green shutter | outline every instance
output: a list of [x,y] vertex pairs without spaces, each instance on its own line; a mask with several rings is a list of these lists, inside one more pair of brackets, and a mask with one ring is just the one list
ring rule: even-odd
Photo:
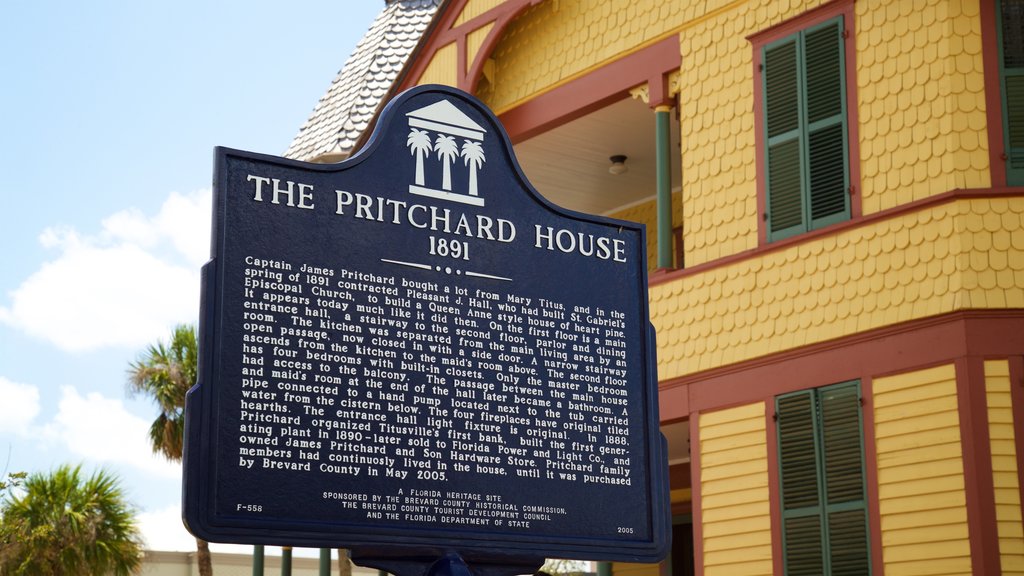
[[810,227],[814,229],[849,218],[848,197],[848,180],[845,119],[844,60],[842,30],[842,20],[837,20],[805,33],[806,86],[808,135]]
[[869,534],[866,504],[862,420],[859,383],[852,382],[797,392],[777,397],[776,403],[784,559],[786,575],[861,575],[870,573]]
[[786,575],[821,575],[824,571],[824,564],[820,507],[821,502],[818,453],[816,404],[813,391],[804,391],[778,397],[776,406],[782,500],[783,543]]
[[865,504],[865,477],[862,440],[863,436],[859,384],[854,382],[819,389],[819,396],[823,445],[826,504],[829,556],[832,575],[863,575],[869,572],[868,540],[869,534]]
[[1024,0],[1002,0],[998,11],[1000,22],[1000,67],[1002,83],[1001,95],[1004,113],[1004,144],[1007,157],[1007,184],[1012,185],[1024,185]]
[[820,500],[818,486],[818,468],[816,445],[815,407],[812,393],[808,391],[780,397],[777,402],[779,449],[781,466],[783,510],[789,510],[817,506]]
[[768,137],[772,139],[794,132],[799,128],[799,84],[797,54],[797,44],[795,40],[766,49],[764,57],[765,77],[765,103]]
[[799,140],[793,139],[770,147],[768,166],[769,181],[772,183],[769,196],[770,225],[772,232],[772,239],[779,239],[805,230],[803,219],[802,183],[800,167],[800,153]]
[[787,576],[821,576],[824,572],[824,565],[823,548],[821,540],[821,533],[820,516],[816,515],[797,516],[784,519],[784,533],[785,547],[784,562]]
[[821,407],[826,494],[828,505],[864,499],[863,487],[864,483],[861,421],[859,391],[856,383],[823,388],[819,394]]
[[862,507],[838,512],[833,512],[828,515],[829,533],[829,558],[832,576],[862,576],[870,573],[870,561],[868,541],[867,514],[866,510]]
[[848,219],[850,214],[848,193],[849,185],[846,115],[843,22],[841,17],[765,47],[763,54],[764,71],[765,125],[767,156],[767,185],[768,239],[772,241]]
[[777,240],[806,230],[803,203],[803,170],[801,160],[801,130],[799,97],[800,83],[797,40],[793,39],[764,49],[764,78],[765,116],[767,139],[767,172],[769,240]]

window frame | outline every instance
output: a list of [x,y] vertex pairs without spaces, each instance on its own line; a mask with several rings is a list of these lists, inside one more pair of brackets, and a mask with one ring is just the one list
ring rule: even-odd
[[[757,181],[758,235],[759,245],[776,244],[791,238],[801,238],[805,235],[835,224],[848,222],[861,216],[860,182],[859,133],[856,106],[856,80],[854,22],[853,0],[835,0],[748,37],[753,49],[754,105]],[[847,167],[847,213],[840,217],[827,217],[802,229],[771,232],[768,220],[768,151],[764,78],[764,48],[780,44],[799,33],[823,26],[840,16],[843,23],[842,67],[844,71],[842,82],[845,111],[844,138]]]

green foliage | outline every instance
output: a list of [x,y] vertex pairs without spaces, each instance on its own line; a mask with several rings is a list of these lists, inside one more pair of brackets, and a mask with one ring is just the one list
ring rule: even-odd
[[150,427],[149,436],[154,452],[162,454],[170,460],[181,461],[183,449],[185,399],[187,392],[197,381],[198,345],[194,325],[179,325],[174,329],[170,343],[166,345],[162,342],[150,346],[140,358],[131,364],[128,373],[128,387],[130,393],[147,395],[154,400],[158,408],[158,415]]
[[[185,423],[184,412],[187,392],[196,383],[198,371],[198,343],[195,326],[191,325],[179,325],[174,328],[169,345],[161,342],[151,346],[128,369],[128,389],[130,394],[144,394],[153,399],[157,406],[158,413],[149,430],[149,438],[153,451],[163,455],[173,461],[181,461],[183,456],[184,429]],[[212,576],[212,561],[207,543],[197,538],[197,562],[201,576]]]
[[[8,475],[5,485],[7,490],[0,505],[0,575],[69,576],[99,574],[129,575],[139,572],[142,559],[142,542],[135,520],[135,510],[128,502],[116,476],[102,470],[84,479],[79,466],[72,467],[64,465],[49,473]],[[12,483],[18,485],[17,490],[11,490]]]
[[0,479],[0,497],[4,496],[8,491],[18,487],[22,484],[27,476],[27,472],[14,472],[12,473],[8,473],[5,478]]
[[[15,522],[5,522],[2,514],[4,509],[0,505],[0,562],[1,562],[7,550],[11,548],[16,541],[17,530]],[[27,476],[25,472],[7,473],[0,481],[0,503],[6,501],[10,496],[11,492],[22,484]],[[0,565],[0,574],[5,574],[1,563]]]

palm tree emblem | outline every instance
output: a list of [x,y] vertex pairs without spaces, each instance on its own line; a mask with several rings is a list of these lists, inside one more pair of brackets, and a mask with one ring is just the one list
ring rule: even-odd
[[410,153],[416,156],[415,184],[421,187],[425,185],[424,169],[423,162],[426,157],[432,149],[430,136],[427,131],[415,128],[411,128],[407,140],[407,145],[410,149]]
[[464,164],[469,168],[469,188],[468,193],[472,196],[478,196],[477,176],[477,172],[485,161],[485,157],[481,143],[476,141],[465,140],[461,150],[461,155],[464,160]]
[[437,154],[437,158],[442,161],[443,167],[442,189],[446,191],[451,191],[452,187],[451,180],[451,166],[458,155],[458,146],[453,136],[439,134],[436,139],[434,145]]
[[[443,99],[426,106],[407,112],[409,130],[406,143],[411,155],[415,157],[415,181],[409,184],[409,193],[417,195],[478,206],[484,206],[485,200],[480,194],[478,181],[485,159],[483,143],[487,130],[449,100]],[[461,158],[464,162],[468,178],[463,178],[461,174],[453,174],[453,165]],[[427,184],[428,180],[436,183],[437,168],[441,169],[441,185],[436,188]],[[462,188],[468,180],[467,190],[452,191],[455,186]],[[436,152],[436,162],[430,157]]]

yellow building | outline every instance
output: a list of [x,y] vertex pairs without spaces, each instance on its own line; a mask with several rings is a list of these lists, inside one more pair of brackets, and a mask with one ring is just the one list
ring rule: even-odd
[[[898,575],[1024,573],[1024,528],[1021,504],[1024,425],[1024,0],[674,0],[450,0],[439,3],[391,0],[384,11],[427,6],[418,43],[408,42],[375,104],[413,85],[441,82],[471,92],[495,111],[506,127],[527,177],[544,196],[567,208],[645,222],[649,228],[651,320],[656,328],[662,427],[670,443],[675,539],[665,575],[852,574]],[[301,159],[335,161],[359,148],[372,118],[319,134],[332,104],[327,96],[291,147]],[[615,565],[616,574],[654,574],[658,567]]]

